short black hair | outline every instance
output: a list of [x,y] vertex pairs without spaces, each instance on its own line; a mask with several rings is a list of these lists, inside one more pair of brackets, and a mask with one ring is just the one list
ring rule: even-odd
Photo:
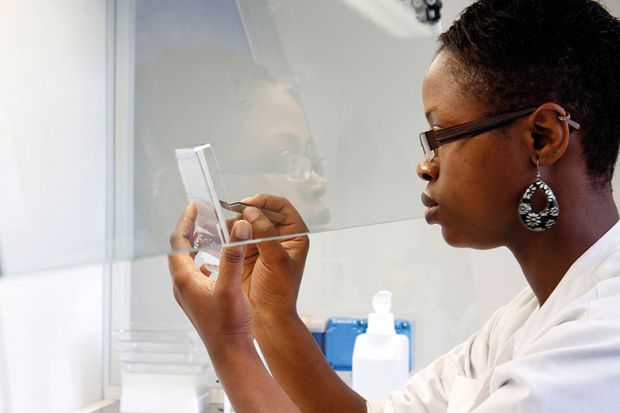
[[612,179],[620,142],[620,21],[614,17],[597,1],[589,0],[479,0],[464,10],[458,20],[440,36],[438,53],[446,50],[456,63],[454,73],[458,81],[489,109],[497,113],[541,104],[547,101],[554,101],[563,106],[582,126],[584,155],[589,176],[594,187],[606,187]]

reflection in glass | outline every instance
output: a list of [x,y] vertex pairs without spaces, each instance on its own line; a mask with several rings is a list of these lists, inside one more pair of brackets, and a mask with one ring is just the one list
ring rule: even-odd
[[[154,181],[153,192],[147,193],[140,189],[143,185],[136,185],[136,227],[140,229],[135,240],[138,255],[160,249],[158,240],[173,227],[180,212],[184,209],[185,198],[179,176],[174,169],[167,167],[176,145],[204,141],[209,142],[218,159],[220,177],[215,181],[224,183],[218,191],[220,198],[229,202],[235,202],[259,193],[267,193],[285,197],[296,207],[309,227],[328,224],[330,209],[320,200],[327,190],[327,161],[317,156],[315,146],[310,137],[302,108],[290,92],[270,80],[264,70],[248,60],[215,47],[205,47],[200,50],[176,51],[173,59],[166,60],[166,71],[170,77],[175,72],[175,82],[149,83],[150,76],[140,76],[141,81],[137,81],[139,93],[136,97],[136,124],[144,127],[136,131],[136,144],[143,147],[136,159],[136,181]],[[239,67],[243,62],[238,76],[231,76],[230,66]],[[166,107],[169,101],[183,107],[183,111]],[[218,56],[218,65],[210,61]],[[149,118],[148,122],[142,122],[143,116]],[[195,68],[188,67],[191,60]],[[144,70],[153,69],[149,64]]]
[[[218,158],[218,178],[214,180],[219,198],[212,207],[220,208],[219,201],[233,203],[262,192],[286,198],[298,210],[310,233],[420,217],[419,193],[423,184],[415,177],[415,165],[421,152],[413,134],[423,123],[418,80],[435,52],[431,30],[421,26],[406,36],[395,36],[352,10],[348,4],[330,1],[312,5],[296,0],[284,3],[268,0],[230,2],[186,0],[178,2],[136,1],[133,100],[133,221],[131,225],[132,257],[147,256],[168,251],[168,237],[188,201],[175,162],[175,149],[208,143]],[[320,24],[306,31],[290,24],[302,15]],[[343,33],[343,23],[350,29]],[[386,58],[390,65],[380,63]]]

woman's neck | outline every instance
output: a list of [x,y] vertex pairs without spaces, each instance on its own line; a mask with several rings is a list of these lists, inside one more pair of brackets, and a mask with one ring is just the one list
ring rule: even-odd
[[539,302],[542,306],[574,262],[619,221],[618,210],[609,191],[604,193],[596,192],[586,199],[576,200],[569,205],[560,205],[561,211],[560,219],[553,228],[545,232],[528,234],[508,246],[519,263],[528,282]]

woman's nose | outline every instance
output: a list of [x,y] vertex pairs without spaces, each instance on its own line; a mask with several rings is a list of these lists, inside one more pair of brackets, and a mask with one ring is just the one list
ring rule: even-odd
[[312,170],[310,177],[303,187],[303,194],[306,199],[318,199],[322,197],[326,193],[327,189],[327,180],[320,176]]
[[433,161],[430,157],[425,155],[419,162],[417,166],[417,175],[422,179],[429,182],[438,178],[439,174],[439,167],[437,163]]

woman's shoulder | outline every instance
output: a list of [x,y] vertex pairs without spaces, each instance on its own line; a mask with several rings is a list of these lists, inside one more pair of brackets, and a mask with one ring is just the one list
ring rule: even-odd
[[539,306],[536,297],[529,286],[521,291],[509,302],[495,311],[495,312],[482,327],[478,335],[485,340],[491,353],[499,351],[523,326],[531,316],[535,313]]

